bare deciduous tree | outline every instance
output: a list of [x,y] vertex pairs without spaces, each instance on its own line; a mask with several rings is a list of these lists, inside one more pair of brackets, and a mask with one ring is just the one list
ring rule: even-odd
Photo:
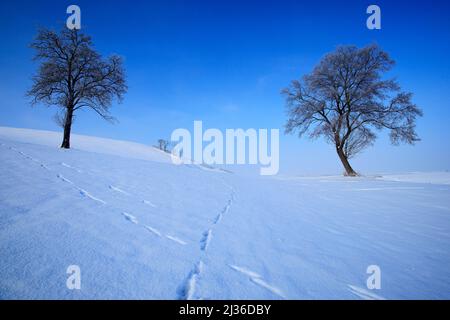
[[168,152],[168,148],[170,144],[171,143],[167,140],[163,139],[158,139],[158,148],[163,151],[166,152]]
[[64,134],[61,148],[70,148],[70,134],[75,111],[82,108],[90,108],[107,121],[115,120],[109,113],[109,109],[114,98],[118,98],[120,103],[127,89],[121,57],[114,55],[105,60],[93,48],[91,38],[75,30],[64,29],[59,33],[42,28],[30,46],[36,50],[35,60],[42,61],[37,73],[33,78],[33,86],[26,94],[32,98],[32,104],[43,103],[49,106],[56,106],[63,109],[58,112],[56,117],[57,121],[63,121]]
[[[54,122],[60,127],[64,129],[66,122],[66,116],[67,114],[63,108],[60,108],[55,114],[53,118]],[[76,115],[73,115],[72,118],[72,125],[73,125],[75,121]]]
[[383,79],[383,74],[393,67],[394,61],[376,45],[372,45],[360,49],[354,46],[340,46],[336,51],[325,56],[310,74],[306,75],[300,80],[292,81],[291,85],[281,92],[286,96],[288,119],[285,129],[287,133],[297,132],[301,136],[308,134],[310,138],[325,137],[328,142],[334,144],[338,155],[345,169],[346,175],[353,176],[357,175],[349,163],[349,159],[357,154],[365,148],[373,144],[376,138],[375,130],[389,129],[391,141],[395,145],[402,141],[413,145],[419,139],[415,129],[416,117],[422,116],[422,112],[416,105],[411,102],[412,94],[401,91],[399,84],[393,79]]

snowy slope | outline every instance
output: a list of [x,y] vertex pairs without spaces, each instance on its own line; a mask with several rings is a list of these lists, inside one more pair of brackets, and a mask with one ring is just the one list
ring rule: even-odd
[[398,174],[394,174],[384,175],[378,179],[385,180],[403,182],[423,183],[438,184],[443,184],[450,185],[450,172],[426,172],[428,173],[420,172],[410,172],[412,173]]
[[[147,160],[166,163],[171,163],[171,159],[169,155],[153,147],[133,142],[116,140],[73,134],[71,136],[71,145],[72,149],[92,152],[113,155],[135,159]],[[35,144],[45,146],[55,147],[61,144],[62,137],[60,132],[45,131],[29,129],[24,129],[4,127],[0,127],[0,137],[18,142]]]
[[[206,170],[196,166],[174,166],[166,155],[152,148],[137,144],[75,135],[71,151],[58,149],[60,133],[8,128],[0,128],[0,298],[61,299],[109,298],[162,299],[373,299],[450,298],[450,186],[444,184],[389,181],[373,178],[312,177],[243,178],[238,175]],[[382,290],[369,290],[366,286],[366,267],[374,264],[380,266],[382,273]],[[81,267],[81,290],[68,290],[66,269],[70,264]]]

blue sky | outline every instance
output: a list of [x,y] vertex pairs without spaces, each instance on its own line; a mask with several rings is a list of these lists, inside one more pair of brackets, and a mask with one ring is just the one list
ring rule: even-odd
[[[450,25],[448,1],[210,1],[1,1],[0,6],[0,33],[2,41],[0,53],[0,125],[53,130],[60,130],[52,120],[55,110],[43,106],[31,107],[24,95],[30,84],[30,79],[37,66],[32,60],[33,51],[27,47],[39,26],[58,28],[65,22],[67,5],[74,4],[81,6],[83,30],[91,36],[98,51],[105,55],[117,53],[125,57],[129,90],[122,105],[113,105],[112,113],[120,122],[115,125],[104,122],[93,113],[86,111],[78,114],[73,129],[75,133],[129,140],[152,144],[160,137],[168,137],[175,128],[192,128],[194,120],[202,120],[205,128],[282,128],[285,122],[284,100],[279,91],[291,81],[310,71],[323,55],[341,44],[367,45],[376,42],[398,62],[389,76],[397,77],[403,89],[414,93],[414,102],[423,108],[425,116],[418,121],[418,131],[422,141],[415,146],[391,146],[385,133],[381,134],[375,145],[353,160],[354,168],[364,173],[445,170],[450,169],[449,127],[450,113]],[[341,173],[342,169],[332,147],[320,140],[314,141],[281,134],[280,147],[280,173],[292,174]],[[380,5],[382,12],[382,30],[366,29],[366,7],[371,4]]]

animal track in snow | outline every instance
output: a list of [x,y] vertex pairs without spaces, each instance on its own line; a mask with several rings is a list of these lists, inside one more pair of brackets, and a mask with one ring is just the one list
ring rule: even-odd
[[81,173],[83,172],[79,169],[63,162],[60,164],[65,167],[69,168],[79,173]]
[[182,245],[186,245],[187,243],[184,241],[176,237],[170,235],[166,235],[166,239],[167,238],[177,243]]
[[110,185],[109,187],[110,189],[119,193],[121,193],[125,195],[130,195],[129,193],[117,187]]
[[193,270],[190,272],[184,285],[181,289],[180,296],[181,299],[186,300],[191,300],[195,298],[195,293],[197,282],[198,277],[199,277],[203,270],[203,262],[199,261],[195,266]]
[[233,265],[229,265],[230,267],[231,268],[248,276],[252,278],[260,278],[261,276],[255,272],[254,272],[243,267],[241,267]]
[[125,218],[127,220],[135,224],[138,224],[138,221],[136,217],[128,213],[124,212],[122,212],[122,214]]
[[95,201],[99,202],[103,204],[106,204],[106,202],[100,199],[95,197],[85,190],[76,186],[72,181],[66,178],[62,175],[60,174],[56,174],[57,178],[58,178],[64,182],[72,185],[79,191],[81,195]]
[[214,220],[213,224],[218,224],[221,220],[223,216],[224,215],[228,213],[231,207],[233,200],[233,193],[231,197],[228,201],[227,204],[222,210],[216,217]]
[[350,292],[351,292],[357,296],[365,300],[386,300],[386,299],[378,295],[373,293],[366,289],[361,288],[356,286],[350,285],[348,285]]
[[[178,295],[180,299],[189,300],[195,299],[199,299],[201,297],[196,296],[195,292],[199,276],[202,272],[203,268],[203,262],[200,260],[196,265],[190,272],[185,283],[183,283]],[[200,242],[200,249],[205,255],[212,237],[212,233],[213,229],[211,228],[203,232]],[[213,222],[213,227],[221,221],[223,214],[226,214],[229,210],[232,204],[234,197],[234,191],[231,187],[232,191],[231,196],[226,205],[220,212],[216,217]],[[261,286],[265,285],[265,288],[267,289],[278,290],[270,286],[266,283],[262,281],[259,285]],[[166,237],[170,239],[180,243],[179,239],[166,235]],[[250,273],[251,275],[259,277],[256,273]],[[235,266],[236,270],[241,269]],[[182,244],[187,244],[183,242],[185,241],[181,241]]]
[[[131,196],[131,194],[125,191],[118,187],[111,185],[109,185],[109,189],[113,190],[113,191],[129,196]],[[142,200],[142,204],[143,203],[154,208],[156,208],[156,204],[155,206],[151,201],[146,200]]]
[[222,212],[222,214],[227,214],[229,210],[231,205],[230,200],[228,203],[224,208]]
[[286,298],[280,289],[277,288],[269,284],[265,281],[262,278],[258,273],[254,272],[243,267],[241,267],[233,265],[229,265],[232,269],[248,276],[252,282],[264,288],[274,294],[282,298]]
[[160,237],[161,237],[161,232],[158,230],[154,228],[147,225],[143,226],[149,231],[154,234]]
[[57,177],[61,180],[65,182],[73,185],[73,182],[61,175],[62,174],[57,174]]
[[268,290],[274,294],[279,296],[280,297],[285,299],[285,297],[281,291],[281,290],[269,284],[260,278],[251,278],[249,279],[258,285]]
[[[82,195],[92,200],[99,202],[103,204],[106,204],[106,202],[102,200],[91,195],[90,193],[83,189],[78,187],[73,184],[73,182],[68,179],[67,179],[60,174],[55,175],[61,180],[67,183],[74,185],[75,187],[80,193]],[[23,152],[12,147],[8,147],[9,149],[19,153],[19,154],[32,161],[40,165],[40,167],[41,167],[46,170],[51,171],[46,165],[42,163],[38,160],[30,156],[29,156]],[[63,165],[68,166],[70,165],[68,165],[63,163]]]
[[19,150],[12,147],[8,147],[9,149],[14,151],[18,153],[22,156],[29,160],[34,162],[38,164],[41,167],[46,170],[50,170],[46,165],[42,163],[38,160],[34,158]]
[[[159,237],[163,237],[163,233],[157,229],[148,225],[144,225],[144,227],[146,230]],[[182,245],[186,245],[187,243],[184,241],[174,236],[168,235],[164,235],[166,238],[178,244]]]
[[214,224],[217,224],[221,221],[222,217],[222,213],[219,213],[216,217],[214,221]]
[[142,200],[143,203],[152,207],[156,208],[156,205],[155,205],[151,202],[147,200]]
[[203,237],[201,241],[201,250],[203,251],[207,251],[208,247],[212,237],[212,231],[210,228],[208,231],[204,232]]
[[79,188],[78,191],[79,189],[80,194],[95,201],[99,202],[103,204],[106,204],[106,202],[93,196],[83,189]]

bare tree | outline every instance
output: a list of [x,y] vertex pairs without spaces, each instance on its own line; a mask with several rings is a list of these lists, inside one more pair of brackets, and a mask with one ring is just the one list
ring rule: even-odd
[[328,142],[334,144],[338,155],[345,169],[346,175],[353,176],[357,175],[349,163],[349,159],[357,154],[365,148],[373,144],[376,138],[375,130],[389,129],[391,142],[395,144],[402,142],[413,144],[419,140],[415,128],[416,117],[422,116],[422,112],[416,105],[411,102],[412,94],[401,91],[400,87],[396,81],[391,79],[383,79],[383,74],[393,67],[394,61],[376,45],[372,45],[360,49],[354,46],[346,46],[338,47],[336,51],[325,56],[310,74],[306,75],[300,80],[292,81],[291,86],[281,91],[286,97],[288,120],[285,128],[287,133],[297,132],[300,136],[308,134],[310,138],[325,137]]
[[168,148],[170,144],[171,143],[167,140],[163,139],[158,139],[158,148],[163,151],[166,152],[168,152]]
[[56,106],[62,109],[56,115],[56,121],[63,122],[64,134],[61,148],[70,148],[70,135],[75,111],[82,108],[90,108],[107,121],[113,121],[114,119],[109,112],[113,99],[117,98],[120,103],[126,91],[125,76],[121,58],[114,55],[105,60],[93,48],[91,38],[75,30],[64,29],[59,33],[42,28],[30,46],[36,50],[35,60],[42,61],[37,73],[33,78],[33,86],[26,94],[32,98],[32,104],[42,103],[48,106]]
[[[63,108],[60,108],[55,114],[53,118],[54,122],[60,127],[64,129],[66,123],[66,119],[67,113]],[[73,125],[75,121],[76,115],[73,115],[72,118],[72,122],[71,120],[72,125]]]

